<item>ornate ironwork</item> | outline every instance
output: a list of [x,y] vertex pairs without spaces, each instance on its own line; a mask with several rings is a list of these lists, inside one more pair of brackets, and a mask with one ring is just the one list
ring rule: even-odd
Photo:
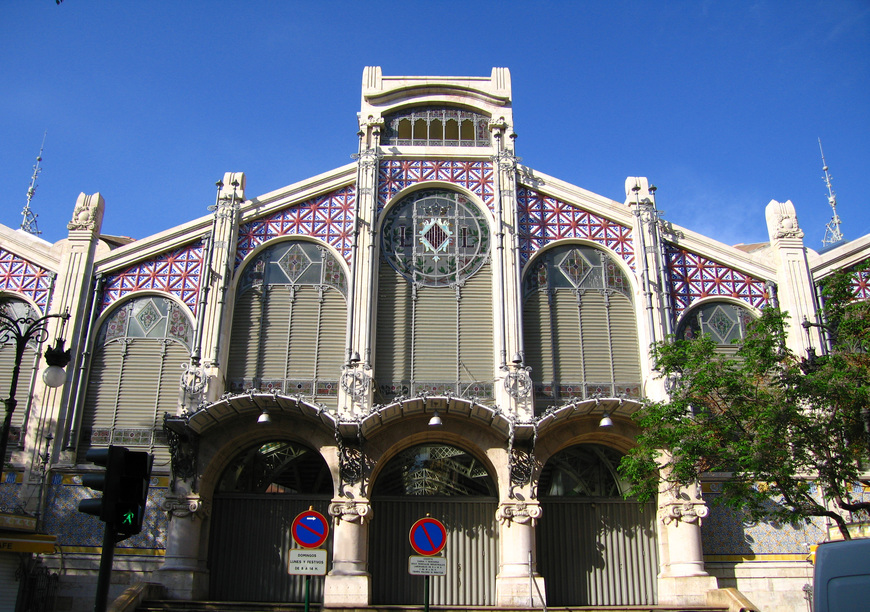
[[172,475],[170,489],[174,492],[177,479],[193,479],[192,487],[196,490],[196,479],[198,450],[199,444],[198,436],[189,428],[186,417],[172,416],[164,412],[163,430],[166,436],[170,452]]
[[362,447],[362,438],[360,433],[355,442],[348,444],[349,440],[342,436],[337,426],[335,432],[335,437],[338,448],[339,472],[341,482],[352,485],[362,480],[364,472],[365,458]]

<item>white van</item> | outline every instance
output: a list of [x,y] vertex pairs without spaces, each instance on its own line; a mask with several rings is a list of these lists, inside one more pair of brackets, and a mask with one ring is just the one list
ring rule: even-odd
[[870,538],[822,543],[818,547],[815,554],[814,586],[813,597],[813,612],[864,612],[870,609]]

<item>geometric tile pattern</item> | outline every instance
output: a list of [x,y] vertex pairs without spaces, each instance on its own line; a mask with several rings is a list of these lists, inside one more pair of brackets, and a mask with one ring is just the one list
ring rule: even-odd
[[855,299],[862,300],[870,298],[870,271],[865,270],[861,272],[856,273],[853,277],[851,285]]
[[42,312],[46,312],[53,276],[52,272],[22,258],[0,247],[0,290],[20,293],[32,299],[39,307]]
[[[79,501],[94,496],[94,492],[88,488],[81,485],[78,476],[54,474],[51,485],[46,490],[47,499],[46,504],[47,511],[44,524],[46,532],[58,536],[57,545],[65,546],[101,547],[103,538],[104,524],[96,517],[76,511]],[[160,507],[165,500],[167,489],[163,487],[156,487],[152,484],[149,488],[146,512],[141,533],[129,538],[118,544],[118,548],[154,549],[165,550],[166,546],[167,517]]]
[[321,239],[336,249],[349,264],[350,262],[353,233],[353,211],[355,200],[355,188],[351,185],[293,206],[241,225],[239,231],[235,265],[238,266],[244,258],[256,247],[272,238],[291,235],[302,235]]
[[630,228],[591,213],[526,187],[518,187],[517,191],[519,222],[519,236],[521,260],[524,265],[536,251],[554,241],[566,238],[575,238],[591,240],[611,250],[633,269],[635,257]]
[[413,184],[425,181],[440,181],[455,184],[464,187],[479,197],[482,202],[492,210],[494,205],[493,176],[493,166],[491,162],[485,161],[437,160],[399,160],[391,159],[380,162],[378,184],[379,211],[383,209],[396,193]]
[[666,267],[669,276],[670,290],[675,310],[674,320],[697,300],[710,296],[726,296],[742,300],[756,308],[761,308],[769,304],[769,295],[765,281],[755,278],[699,255],[665,242]]
[[196,316],[197,299],[202,273],[204,252],[203,245],[200,241],[158,255],[149,260],[140,262],[121,271],[107,275],[103,293],[101,308],[104,309],[122,297],[138,291],[147,290],[161,291],[173,294],[189,307]]

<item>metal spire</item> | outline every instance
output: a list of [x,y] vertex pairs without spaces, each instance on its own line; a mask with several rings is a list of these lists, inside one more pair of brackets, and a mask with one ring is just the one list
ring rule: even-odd
[[828,191],[828,201],[832,209],[833,215],[826,227],[825,235],[823,239],[823,247],[827,247],[843,240],[843,235],[840,229],[841,222],[836,210],[836,196],[832,188],[831,179],[824,156],[820,139],[819,137],[819,146],[823,164],[824,178]]
[[36,181],[41,170],[40,166],[47,130],[44,135],[39,154],[36,159],[36,163],[33,167],[33,173],[31,179],[30,185],[27,191],[27,200],[21,214],[23,218],[20,229],[33,235],[37,235],[41,234],[37,226],[37,216],[30,208],[30,204],[36,190],[37,185]]

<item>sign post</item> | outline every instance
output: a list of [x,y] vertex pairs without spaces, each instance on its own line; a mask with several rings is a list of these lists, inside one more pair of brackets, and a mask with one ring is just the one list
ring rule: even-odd
[[413,523],[409,533],[409,539],[412,549],[421,556],[410,556],[409,561],[409,573],[413,575],[424,575],[424,612],[429,612],[429,591],[431,575],[446,575],[446,559],[439,557],[437,561],[434,556],[441,552],[446,544],[446,530],[444,526],[439,520],[432,518],[428,516]]
[[291,534],[295,542],[301,547],[309,550],[290,550],[288,573],[300,575],[305,575],[305,612],[309,612],[310,594],[310,580],[312,575],[326,575],[326,550],[317,550],[326,540],[329,533],[329,525],[327,520],[323,515],[309,507],[309,510],[301,513],[295,518],[291,528]]

